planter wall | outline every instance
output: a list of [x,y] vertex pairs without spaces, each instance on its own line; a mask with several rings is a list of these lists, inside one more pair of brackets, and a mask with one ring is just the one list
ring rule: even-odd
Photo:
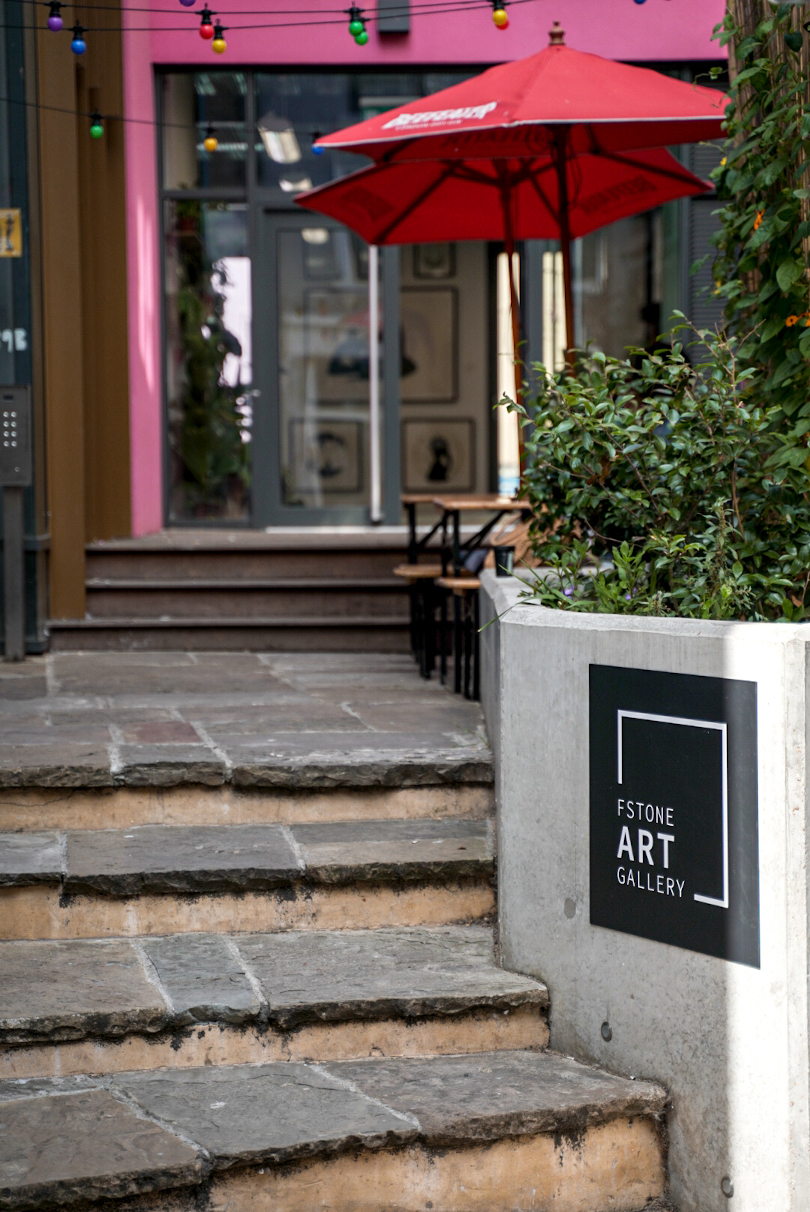
[[[484,707],[498,761],[499,911],[503,965],[544,979],[551,992],[551,1047],[627,1075],[659,1079],[671,1092],[669,1163],[673,1198],[681,1212],[805,1212],[810,1206],[810,1132],[808,1126],[808,992],[807,756],[809,627],[773,624],[726,624],[583,615],[514,604],[519,586],[484,574],[482,620],[502,616],[481,635]],[[652,822],[628,818],[617,777],[630,795],[635,778],[661,789]],[[618,929],[590,923],[626,909],[628,872],[634,871],[632,916]],[[624,773],[618,777],[612,751],[618,715],[625,730]],[[626,669],[728,680],[721,683],[625,674]],[[721,767],[728,774],[726,817],[722,818],[716,774]],[[687,816],[705,809],[706,827],[689,832]],[[700,869],[677,867],[687,850]],[[672,922],[673,942],[638,935],[667,933]],[[705,745],[705,762],[688,747]],[[725,947],[735,958],[718,958]]]

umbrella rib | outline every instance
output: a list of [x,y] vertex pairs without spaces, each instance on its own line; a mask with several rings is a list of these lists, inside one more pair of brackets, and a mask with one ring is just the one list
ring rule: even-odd
[[543,190],[536,176],[532,175],[529,179],[532,186],[540,199],[541,203],[545,206],[554,221],[559,224],[559,213],[553,207],[549,199]]
[[608,152],[600,150],[591,153],[605,159],[639,169],[647,173],[651,173],[683,183],[688,180],[691,175],[688,170],[680,172],[646,163],[641,164],[631,156]]
[[410,203],[408,207],[399,214],[388,226],[383,228],[370,243],[380,244],[387,240],[395,229],[402,224],[425,199],[435,190],[440,187],[443,183],[452,173],[452,167],[445,164],[445,169],[436,180],[432,182]]

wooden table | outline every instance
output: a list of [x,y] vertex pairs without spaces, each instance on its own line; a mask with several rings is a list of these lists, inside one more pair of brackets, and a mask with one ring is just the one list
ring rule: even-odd
[[441,518],[421,541],[417,539],[416,510],[418,505],[433,504],[434,493],[401,494],[401,503],[408,513],[409,527],[408,561],[411,565],[416,563],[421,552],[426,549],[430,541],[441,527]]
[[[462,494],[433,497],[433,503],[442,515],[440,524],[442,529],[442,559],[443,575],[447,576],[448,564],[452,553],[452,571],[454,576],[463,575],[464,571],[461,559],[460,520],[462,512],[492,512],[493,516],[463,547],[468,552],[479,547],[505,514],[519,511],[523,513],[531,509],[530,502],[524,498],[512,498],[498,494]],[[448,521],[452,522],[452,551],[448,550],[447,533]]]

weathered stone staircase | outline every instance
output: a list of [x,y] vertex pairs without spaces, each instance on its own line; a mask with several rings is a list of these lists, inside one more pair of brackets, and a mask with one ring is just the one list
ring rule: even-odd
[[[121,754],[122,711],[155,711],[155,699],[142,696],[105,696],[112,737],[107,775],[101,756],[49,766],[34,732],[20,759],[0,761],[0,1169],[0,1207],[26,1209],[59,1207],[227,1212],[379,1212],[383,1209],[483,1212],[518,1209],[561,1212],[636,1212],[663,1195],[666,1093],[651,1083],[623,1079],[547,1051],[549,994],[543,984],[499,967],[494,939],[495,885],[491,769],[486,751],[463,736],[420,747],[411,735],[406,761],[402,736],[376,734],[376,745],[323,753],[326,733],[296,736],[296,746],[241,764],[196,722],[224,763],[218,780],[198,757],[196,781],[182,782],[181,756]],[[401,658],[391,658],[413,716],[455,703],[436,688],[407,690]],[[0,745],[35,710],[30,699],[0,705]],[[99,699],[77,695],[73,715],[106,710]],[[192,702],[181,713],[185,727],[203,708]]]

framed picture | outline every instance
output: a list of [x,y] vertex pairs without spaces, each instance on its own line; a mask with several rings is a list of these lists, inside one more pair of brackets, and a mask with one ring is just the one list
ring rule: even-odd
[[317,401],[326,403],[367,402],[369,387],[368,295],[365,285],[305,290],[304,295],[304,366],[309,385],[314,385]]
[[297,494],[357,494],[363,488],[362,425],[360,421],[296,418],[289,420],[290,466],[290,491]]
[[415,245],[413,249],[413,273],[415,278],[437,280],[455,277],[455,243],[434,243],[433,244]]
[[402,289],[400,307],[402,358],[401,398],[404,403],[452,403],[458,398],[458,302],[456,289],[452,287],[436,288],[410,287]]
[[427,492],[435,489],[438,494],[447,491],[472,491],[474,484],[474,450],[475,428],[473,420],[469,419],[404,420],[403,425],[403,485],[406,492]]

